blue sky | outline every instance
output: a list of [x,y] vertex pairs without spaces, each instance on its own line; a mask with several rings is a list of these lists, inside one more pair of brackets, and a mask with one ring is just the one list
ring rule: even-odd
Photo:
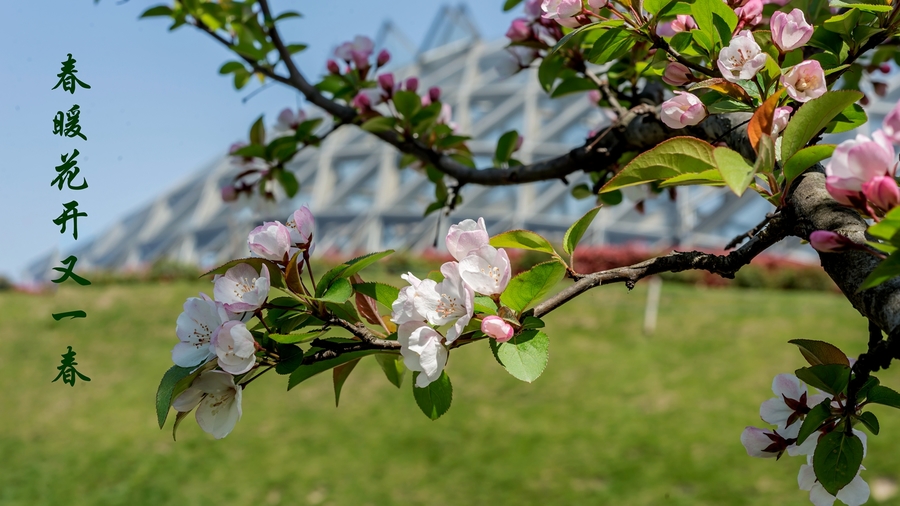
[[[0,33],[0,47],[7,48],[0,62],[0,169],[5,183],[0,186],[0,236],[6,239],[0,250],[0,275],[17,279],[27,264],[56,247],[64,251],[75,243],[68,230],[64,236],[52,222],[62,211],[62,204],[76,199],[87,217],[78,219],[79,245],[103,231],[107,226],[223,154],[229,144],[244,137],[252,121],[262,113],[272,120],[283,107],[297,105],[297,94],[275,85],[243,104],[241,99],[258,86],[254,83],[238,93],[229,78],[218,75],[218,68],[231,57],[214,40],[189,27],[167,32],[168,22],[161,18],[137,20],[142,11],[161,2],[133,0],[119,4],[114,0],[52,0],[39,2],[12,2],[7,8],[9,22]],[[374,38],[383,22],[389,19],[418,45],[443,4],[441,0],[346,0],[341,2],[272,0],[274,11],[297,10],[305,16],[282,23],[286,40],[310,45],[296,60],[308,76],[319,76],[334,46],[360,33]],[[482,36],[490,41],[502,37],[515,13],[502,13],[502,0],[475,0],[465,3]],[[49,186],[61,156],[74,150],[79,149],[78,164],[89,186],[78,192]],[[66,110],[78,103],[85,140],[52,136],[52,120],[57,111]],[[78,88],[73,95],[53,87],[66,53],[73,53],[79,77],[92,87],[88,90]]]

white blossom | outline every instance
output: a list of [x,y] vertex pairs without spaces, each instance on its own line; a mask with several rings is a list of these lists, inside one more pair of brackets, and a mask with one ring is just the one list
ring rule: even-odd
[[180,412],[188,412],[196,407],[196,419],[201,429],[219,439],[226,437],[233,429],[241,417],[241,398],[242,386],[234,384],[234,377],[226,372],[218,371],[208,371],[200,374],[194,381],[191,386],[176,398],[173,403],[173,408]]
[[407,368],[411,370],[420,372],[416,381],[416,387],[424,388],[439,378],[446,364],[449,353],[445,346],[441,343],[442,335],[424,322],[408,322],[398,327],[398,340],[401,346],[401,355]]

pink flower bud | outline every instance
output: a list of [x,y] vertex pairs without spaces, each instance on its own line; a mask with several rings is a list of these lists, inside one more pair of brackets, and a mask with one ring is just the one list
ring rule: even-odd
[[381,67],[385,65],[390,61],[391,55],[386,49],[383,49],[378,53],[376,62],[378,67]]
[[515,146],[513,151],[515,152],[519,150],[522,146],[524,141],[524,137],[520,134],[517,138]]
[[824,72],[819,62],[815,60],[808,60],[796,65],[781,77],[781,82],[785,87],[789,96],[799,102],[806,102],[823,95],[827,90]]
[[417,78],[413,76],[414,77],[410,77],[406,80],[405,87],[407,91],[416,92],[417,88],[418,88],[419,82]]
[[762,20],[763,0],[749,0],[744,3],[744,5],[736,9],[735,12],[738,16],[741,23],[751,26],[759,24]]
[[890,72],[891,71],[891,67],[889,63],[887,62],[883,62],[878,67],[881,72],[886,74]]
[[332,74],[336,75],[340,75],[340,68],[337,62],[331,59],[329,59],[326,64],[327,70]]
[[435,86],[428,89],[428,96],[431,102],[436,102],[440,100],[441,93],[441,89],[439,87]]
[[676,32],[688,31],[693,30],[699,28],[691,15],[676,15],[676,19],[672,21],[672,29]]
[[392,73],[386,73],[378,76],[378,82],[380,87],[386,92],[389,98],[393,93],[395,84],[394,77]]
[[481,325],[481,331],[488,336],[500,343],[508,341],[514,334],[514,328],[507,322],[498,316],[491,315],[484,318]]
[[[828,175],[826,178],[826,189],[833,199],[844,205],[854,207],[858,204],[864,203],[865,198],[859,189],[848,188],[848,186],[854,186],[854,181],[849,179],[844,179],[834,175]],[[857,187],[860,184],[856,183]]]
[[666,101],[661,105],[660,118],[667,126],[674,129],[678,129],[698,124],[708,115],[705,107],[698,97],[690,93],[686,92],[675,91],[676,96]]
[[221,197],[224,202],[232,202],[237,200],[238,194],[234,186],[230,185],[227,185],[221,188]]
[[717,62],[717,66],[725,79],[732,82],[740,80],[752,79],[756,74],[766,63],[766,53],[762,52],[752,33],[748,30],[743,30],[731,39],[729,45],[721,50]]
[[900,103],[898,103],[884,119],[883,124],[883,131],[887,139],[888,139],[894,144],[900,144]]
[[810,24],[806,22],[803,12],[799,9],[795,9],[788,13],[777,11],[773,14],[770,22],[772,39],[775,44],[783,53],[804,46],[810,39],[813,32],[813,28]]
[[886,211],[892,209],[900,204],[900,189],[893,177],[887,176],[878,176],[863,184],[862,191],[866,198],[878,207]]
[[236,151],[240,150],[242,148],[247,146],[247,143],[240,141],[232,144],[229,148],[229,155],[234,155]]
[[789,106],[775,108],[773,119],[772,136],[774,137],[786,127],[789,121],[791,112],[793,111],[793,108]]
[[587,95],[590,103],[594,106],[597,106],[602,97],[601,98],[601,94],[599,90],[590,90]]
[[351,103],[352,106],[356,108],[361,112],[366,112],[371,110],[371,102],[367,94],[361,91],[354,98]]
[[809,241],[812,247],[819,252],[832,253],[853,249],[857,246],[852,240],[842,235],[829,231],[819,230],[811,233]]
[[369,68],[370,65],[368,60],[369,54],[359,51],[351,51],[352,60],[357,69],[361,69],[360,70]]
[[282,261],[289,251],[291,244],[291,237],[290,230],[284,225],[276,221],[274,222],[267,222],[251,231],[248,238],[249,247],[252,252],[260,257],[276,261]]
[[608,0],[588,0],[588,4],[592,9],[599,10],[604,8],[609,4]]
[[682,86],[693,81],[693,75],[688,67],[678,62],[670,62],[666,67],[662,79],[666,83],[673,86]]
[[506,37],[515,42],[523,42],[530,39],[532,35],[532,32],[528,20],[522,18],[514,19],[506,33]]

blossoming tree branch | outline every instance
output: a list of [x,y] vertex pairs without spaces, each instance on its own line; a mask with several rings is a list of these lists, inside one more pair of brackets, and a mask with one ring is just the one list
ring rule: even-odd
[[[815,505],[866,503],[870,491],[862,475],[868,433],[877,436],[880,426],[869,404],[900,407],[900,394],[873,376],[900,355],[900,192],[895,177],[900,130],[900,104],[866,135],[834,145],[821,142],[825,134],[849,132],[868,123],[862,90],[885,91],[876,76],[891,71],[890,61],[899,62],[900,8],[887,0],[623,0],[526,0],[523,14],[510,25],[508,74],[536,65],[541,86],[553,98],[580,91],[617,116],[611,125],[592,133],[584,144],[561,156],[525,165],[514,157],[523,139],[513,130],[499,137],[492,167],[477,167],[439,88],[421,89],[415,76],[401,80],[383,69],[391,56],[362,35],[338,47],[323,77],[300,70],[291,56],[307,46],[285,41],[278,26],[299,13],[273,13],[267,0],[228,1],[178,0],[146,10],[143,17],[164,17],[202,31],[236,55],[220,69],[240,90],[253,75],[294,89],[333,120],[329,129],[303,111],[285,109],[268,135],[262,116],[252,125],[247,142],[233,145],[229,153],[245,167],[222,192],[223,199],[293,197],[299,184],[286,166],[300,150],[315,146],[338,128],[361,128],[401,151],[404,169],[425,172],[435,187],[435,200],[424,213],[453,211],[464,185],[511,185],[588,173],[593,186],[574,189],[573,195],[597,199],[598,204],[616,205],[624,192],[637,199],[687,185],[723,186],[738,195],[752,190],[773,206],[758,226],[725,245],[728,255],[677,251],[631,266],[593,273],[575,272],[571,256],[600,207],[594,208],[567,230],[561,252],[534,231],[512,230],[489,238],[484,221],[465,220],[448,228],[445,245],[454,259],[437,272],[404,274],[401,286],[363,280],[364,269],[392,252],[366,254],[324,272],[314,267],[315,219],[305,206],[281,222],[265,222],[248,233],[250,256],[213,269],[214,293],[187,300],[177,322],[173,366],[163,377],[156,399],[161,428],[171,407],[176,411],[175,428],[193,410],[200,427],[218,439],[228,435],[241,417],[241,395],[254,379],[271,370],[287,376],[289,390],[320,372],[332,371],[336,397],[357,363],[371,356],[398,388],[409,370],[414,399],[426,415],[435,420],[450,408],[452,389],[446,366],[453,349],[480,342],[512,376],[529,382],[538,378],[548,363],[550,334],[541,318],[573,298],[602,284],[623,283],[628,287],[655,273],[700,269],[729,278],[761,252],[792,235],[811,242],[827,272],[869,324],[859,335],[867,350],[853,359],[831,344],[805,336],[792,341],[809,364],[773,380],[774,397],[762,403],[759,416],[772,428],[747,427],[739,437],[750,457],[802,456],[798,482]],[[507,248],[543,251],[546,261],[512,277]],[[523,0],[505,0],[504,10],[518,9]],[[568,286],[553,292],[568,277]]]

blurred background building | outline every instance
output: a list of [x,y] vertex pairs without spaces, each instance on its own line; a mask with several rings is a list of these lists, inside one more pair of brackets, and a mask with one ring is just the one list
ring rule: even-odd
[[[206,267],[249,254],[246,234],[261,221],[284,220],[299,206],[307,203],[317,219],[317,254],[346,253],[388,249],[422,251],[440,245],[447,226],[462,219],[484,217],[492,235],[512,228],[527,228],[560,242],[567,227],[595,204],[594,199],[573,199],[571,189],[588,178],[576,173],[567,183],[557,180],[514,186],[486,187],[466,185],[461,192],[464,201],[448,218],[435,213],[423,219],[423,211],[433,200],[433,186],[421,171],[398,168],[399,152],[357,128],[345,127],[329,136],[318,149],[303,150],[289,166],[301,184],[297,197],[277,203],[251,202],[245,197],[234,203],[223,203],[219,191],[242,169],[226,155],[215,160],[149,204],[128,214],[92,241],[64,253],[77,255],[79,269],[136,269],[162,258]],[[490,166],[496,142],[504,132],[515,129],[526,139],[516,158],[526,163],[559,155],[583,143],[589,132],[608,126],[610,118],[590,103],[583,92],[552,99],[538,85],[535,67],[509,76],[512,58],[506,47],[508,40],[482,41],[463,7],[443,7],[420,47],[412,43],[392,23],[384,23],[376,44],[392,51],[391,69],[399,78],[414,75],[420,78],[420,89],[438,85],[442,90],[441,100],[452,105],[454,122],[473,139],[469,144],[478,166]],[[772,207],[752,191],[739,198],[723,188],[682,187],[675,202],[664,194],[646,201],[641,213],[630,200],[602,209],[582,243],[595,245],[637,243],[653,248],[722,248],[729,240],[757,224]],[[869,124],[861,130],[878,124],[900,98],[900,75],[888,76],[888,94],[880,98],[870,93]],[[800,259],[814,257],[812,250],[794,238],[780,243],[771,252]],[[46,279],[61,255],[49,254],[29,266],[28,273],[33,280]]]

